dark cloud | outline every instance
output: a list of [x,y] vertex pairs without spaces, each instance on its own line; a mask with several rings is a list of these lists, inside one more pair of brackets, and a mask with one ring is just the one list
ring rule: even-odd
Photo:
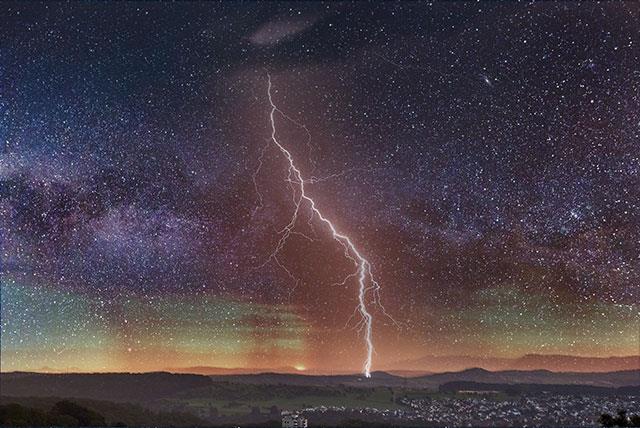
[[290,39],[296,35],[308,29],[316,22],[317,18],[307,18],[297,17],[299,18],[279,19],[265,23],[259,27],[256,31],[249,36],[249,41],[258,46],[273,46],[285,40]]

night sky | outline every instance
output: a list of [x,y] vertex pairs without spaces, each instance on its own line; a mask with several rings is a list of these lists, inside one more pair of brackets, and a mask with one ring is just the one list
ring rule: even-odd
[[1,330],[2,370],[143,371],[195,366],[311,369],[323,371],[359,371],[366,351],[358,321],[358,287],[355,277],[341,283],[355,268],[329,230],[303,205],[293,232],[274,259],[270,257],[293,213],[296,187],[287,171],[287,160],[272,142],[267,82],[271,75],[273,102],[288,118],[276,114],[277,139],[288,149],[306,181],[305,190],[321,210],[370,262],[387,317],[369,289],[365,300],[373,316],[374,369],[403,366],[400,362],[426,355],[514,357],[529,353],[592,356],[640,354],[640,2],[569,3],[336,3],[5,3],[0,4],[0,134]]

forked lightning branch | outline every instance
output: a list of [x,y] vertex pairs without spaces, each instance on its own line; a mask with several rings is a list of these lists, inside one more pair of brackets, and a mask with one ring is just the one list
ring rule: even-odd
[[[370,377],[374,350],[372,331],[373,327],[373,316],[367,304],[371,292],[371,301],[380,306],[384,310],[380,304],[379,294],[380,286],[373,276],[371,263],[364,257],[350,238],[342,232],[337,230],[333,223],[323,214],[305,188],[305,184],[313,182],[314,180],[305,179],[301,171],[297,166],[291,153],[279,139],[276,124],[276,115],[303,128],[304,126],[296,122],[279,109],[273,99],[271,77],[268,73],[267,95],[270,106],[270,117],[271,137],[268,145],[274,145],[287,162],[288,170],[287,182],[292,193],[293,211],[288,223],[279,233],[280,237],[274,249],[265,263],[273,262],[286,271],[287,275],[294,276],[278,258],[279,254],[296,227],[301,210],[309,210],[309,222],[316,219],[330,231],[332,239],[338,243],[344,250],[344,256],[354,264],[354,271],[344,278],[343,284],[352,279],[357,282],[357,293],[358,303],[356,309],[361,318],[360,324],[366,350],[362,371],[365,377]],[[254,184],[258,187],[255,181],[258,172],[262,165],[262,157],[268,147],[262,150],[258,169],[254,175]]]

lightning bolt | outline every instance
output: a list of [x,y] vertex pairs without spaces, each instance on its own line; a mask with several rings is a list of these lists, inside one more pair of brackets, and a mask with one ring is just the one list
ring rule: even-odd
[[[347,281],[353,278],[357,278],[358,288],[358,304],[354,311],[360,315],[361,319],[358,325],[363,334],[366,350],[362,371],[365,377],[370,378],[374,349],[372,331],[373,317],[367,305],[368,292],[372,292],[373,303],[378,305],[386,316],[393,320],[384,309],[380,302],[380,286],[373,276],[371,263],[365,258],[348,236],[340,232],[329,219],[324,216],[312,198],[306,191],[305,185],[325,180],[315,177],[305,180],[292,155],[278,139],[275,119],[277,114],[305,130],[310,142],[310,133],[306,127],[291,118],[278,108],[273,100],[271,75],[267,74],[268,80],[267,94],[271,109],[270,113],[271,137],[269,142],[261,151],[258,167],[253,175],[254,183],[259,201],[259,209],[262,205],[262,196],[257,185],[256,178],[263,164],[263,157],[269,145],[273,144],[285,158],[288,163],[288,172],[287,181],[291,191],[294,208],[291,218],[285,227],[279,232],[280,237],[273,251],[261,266],[262,268],[271,261],[281,268],[298,283],[295,277],[277,257],[291,235],[300,235],[307,239],[314,241],[310,237],[294,230],[303,207],[308,207],[310,213],[307,222],[310,226],[312,221],[315,217],[328,227],[334,240],[342,246],[346,258],[353,262],[355,270],[344,278],[340,284],[345,285]],[[344,174],[335,174],[326,178],[338,177]]]

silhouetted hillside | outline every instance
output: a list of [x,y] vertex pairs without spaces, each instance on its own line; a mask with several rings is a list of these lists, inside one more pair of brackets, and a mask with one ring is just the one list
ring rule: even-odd
[[[123,425],[135,427],[144,426],[171,426],[175,427],[188,426],[199,426],[208,425],[207,422],[189,413],[171,412],[154,412],[137,405],[105,401],[81,399],[73,399],[74,403],[88,410],[90,418],[84,418],[82,425],[86,427],[97,414],[104,419],[96,422],[103,426]],[[48,415],[62,399],[56,397],[14,397],[0,396],[0,407],[13,406],[13,418],[15,423],[15,411],[25,414],[22,418],[29,426],[60,425],[64,422],[59,419],[50,419]],[[77,411],[71,415],[77,419]],[[15,409],[16,405],[23,409]],[[16,426],[16,423],[6,424]]]
[[31,396],[46,397],[50,396],[87,398],[120,402],[134,402],[149,401],[171,395],[181,391],[211,385],[211,379],[205,376],[173,374],[159,372],[155,373],[134,374],[126,373],[84,374],[46,374],[4,373],[0,374],[0,390],[2,395],[13,396]]
[[104,416],[92,410],[70,401],[63,400],[56,402],[47,412],[34,408],[20,405],[16,403],[0,404],[0,426],[41,426],[92,427],[105,426],[106,422]]
[[480,368],[493,371],[518,370],[547,370],[555,372],[605,372],[635,370],[640,370],[640,355],[603,357],[587,357],[564,355],[550,355],[528,354],[517,358],[507,358],[464,356],[426,356],[416,359],[399,362],[393,366],[405,370],[439,372],[447,372],[459,371],[471,368]]
[[489,383],[507,383],[511,384],[520,383],[553,384],[573,384],[609,387],[616,387],[634,385],[640,385],[640,370],[632,370],[603,373],[553,372],[545,370],[523,371],[514,370],[493,372],[477,368],[456,372],[434,374],[413,379],[417,381],[423,381],[433,384],[438,385],[454,381],[465,381]]

